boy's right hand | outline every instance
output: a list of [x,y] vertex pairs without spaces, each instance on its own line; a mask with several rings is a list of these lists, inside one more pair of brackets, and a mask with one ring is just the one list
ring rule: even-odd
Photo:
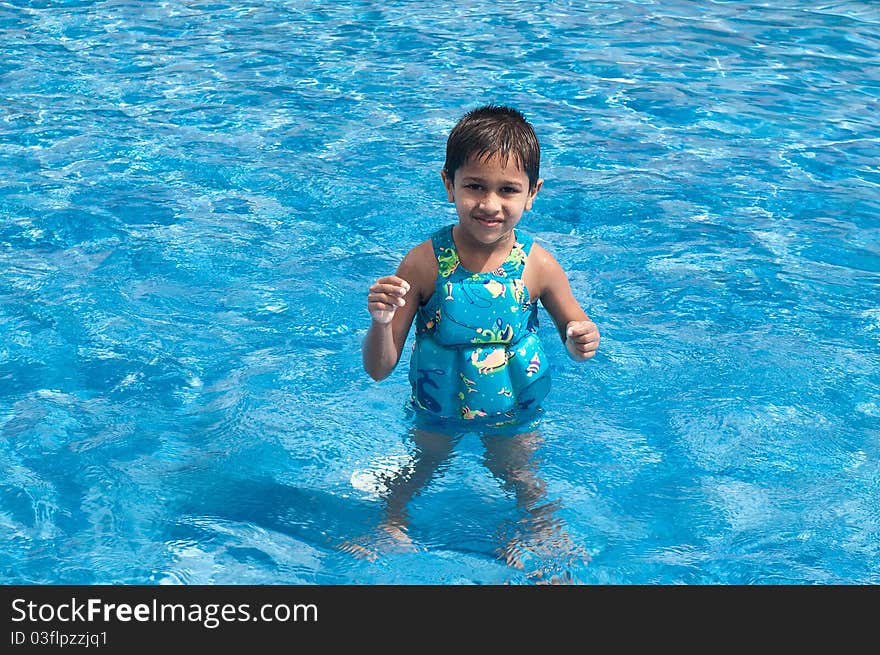
[[368,296],[368,309],[374,321],[381,324],[387,324],[391,322],[397,309],[405,305],[404,295],[410,290],[410,285],[406,280],[393,275],[379,278],[370,288]]

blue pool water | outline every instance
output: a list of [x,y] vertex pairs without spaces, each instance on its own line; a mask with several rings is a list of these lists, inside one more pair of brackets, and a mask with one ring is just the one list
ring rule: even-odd
[[[390,2],[48,0],[0,3],[0,538],[0,583],[333,583],[531,584],[551,577],[585,583],[880,584],[880,5],[872,1],[804,0],[784,3],[653,1],[456,3]],[[438,178],[447,132],[465,110],[487,102],[513,104],[529,117],[542,141],[544,189],[523,224],[568,270],[574,292],[603,333],[600,354],[584,365],[568,361],[545,312],[541,328],[555,371],[533,472],[546,488],[533,521],[484,465],[481,441],[465,434],[447,464],[409,506],[411,549],[382,542],[379,472],[407,466],[407,355],[389,379],[375,384],[360,369],[360,343],[368,325],[365,291],[415,244],[455,217]],[[497,555],[510,539],[530,556],[520,570]]]

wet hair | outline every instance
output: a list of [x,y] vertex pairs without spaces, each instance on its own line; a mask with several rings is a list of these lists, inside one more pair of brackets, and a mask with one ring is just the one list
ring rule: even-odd
[[515,109],[506,106],[486,105],[472,110],[465,114],[450,132],[447,141],[444,171],[451,184],[454,179],[455,172],[470,158],[485,160],[497,155],[505,165],[514,156],[528,177],[530,190],[534,188],[539,178],[540,148],[536,134],[522,113]]

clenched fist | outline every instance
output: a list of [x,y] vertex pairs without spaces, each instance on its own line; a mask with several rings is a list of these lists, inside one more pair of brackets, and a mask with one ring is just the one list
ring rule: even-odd
[[370,288],[368,296],[368,309],[374,321],[381,324],[387,324],[391,322],[397,309],[405,305],[404,295],[410,290],[410,285],[406,280],[393,275],[379,278]]
[[567,324],[565,344],[570,356],[574,359],[579,361],[588,359],[594,356],[598,347],[600,339],[598,329],[595,323],[589,320],[584,321],[572,321]]

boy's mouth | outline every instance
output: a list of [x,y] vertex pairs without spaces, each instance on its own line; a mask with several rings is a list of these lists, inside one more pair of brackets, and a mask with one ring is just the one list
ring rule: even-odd
[[503,221],[498,218],[494,218],[474,217],[474,220],[483,225],[489,227],[494,227],[501,224]]

